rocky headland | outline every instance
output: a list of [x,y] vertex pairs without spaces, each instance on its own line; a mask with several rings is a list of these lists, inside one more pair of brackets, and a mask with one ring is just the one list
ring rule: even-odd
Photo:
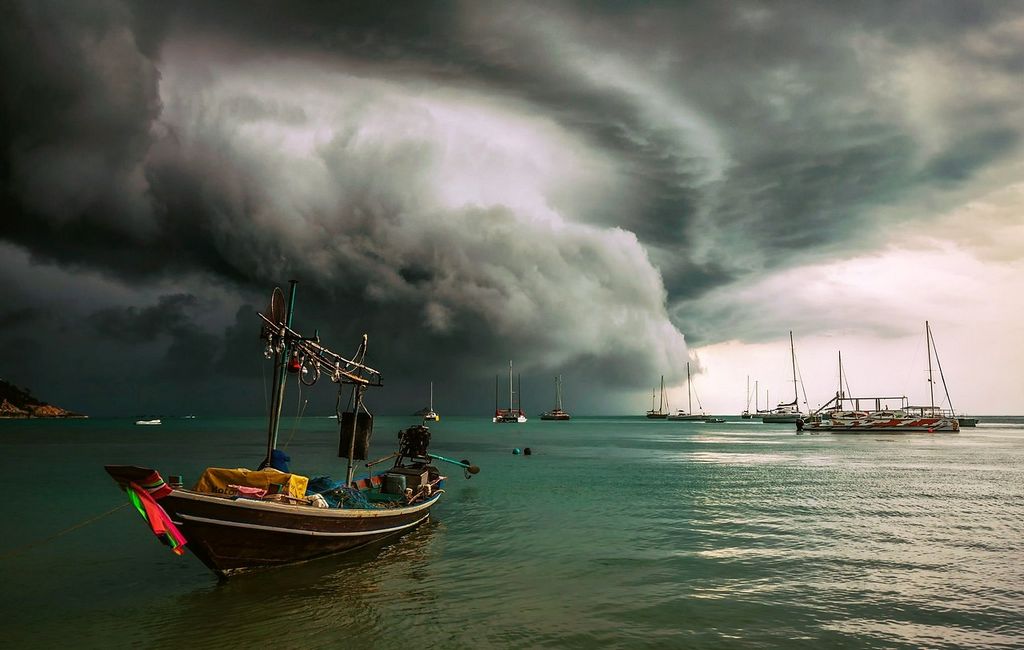
[[40,401],[32,395],[31,391],[17,386],[0,378],[0,418],[83,418],[88,416]]

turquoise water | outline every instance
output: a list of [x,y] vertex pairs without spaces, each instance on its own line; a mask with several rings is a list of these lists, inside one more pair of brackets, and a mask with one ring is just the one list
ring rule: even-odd
[[[446,418],[432,427],[434,453],[473,460],[483,471],[468,481],[452,470],[447,493],[429,523],[386,547],[245,576],[221,584],[193,557],[177,557],[157,542],[129,507],[45,542],[41,539],[127,502],[101,468],[105,463],[147,464],[192,482],[206,465],[253,466],[263,455],[264,421],[257,419],[166,420],[162,427],[137,427],[127,420],[0,421],[5,496],[0,559],[5,596],[0,603],[5,644],[11,647],[241,647],[254,644],[285,648],[402,647],[414,643],[431,647],[970,648],[1024,648],[1024,418],[990,418],[958,435],[795,436],[790,427],[738,421],[718,425],[610,417],[496,426],[483,418]],[[297,426],[286,420],[281,435],[298,473],[342,475],[334,420],[308,417]],[[415,419],[378,417],[373,455],[390,453],[397,431]],[[530,457],[511,455],[513,446],[534,449]]]

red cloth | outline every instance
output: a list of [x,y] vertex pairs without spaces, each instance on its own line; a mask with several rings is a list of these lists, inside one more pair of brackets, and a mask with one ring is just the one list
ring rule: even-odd
[[184,554],[184,547],[187,541],[164,510],[147,490],[133,482],[128,485],[138,497],[144,508],[147,522],[156,536],[166,536],[174,552],[179,555]]

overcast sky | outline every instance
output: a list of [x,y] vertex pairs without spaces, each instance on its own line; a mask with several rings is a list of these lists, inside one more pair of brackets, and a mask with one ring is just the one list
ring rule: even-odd
[[[424,405],[431,379],[440,413],[489,414],[495,380],[512,358],[523,377],[524,406],[531,414],[552,407],[554,374],[564,375],[566,408],[576,413],[643,413],[662,374],[674,408],[686,408],[686,362],[705,411],[736,414],[746,406],[746,377],[774,402],[791,399],[788,331],[793,331],[801,377],[812,408],[834,394],[840,349],[854,394],[906,394],[915,402],[927,402],[924,320],[930,320],[954,408],[973,413],[1024,413],[1024,10],[1019,2],[467,2],[371,3],[26,1],[4,3],[0,25],[2,68],[0,278],[0,376],[62,406],[95,414],[263,414],[266,376],[256,317],[274,286],[300,279],[296,325],[345,354],[368,332],[372,364],[384,371],[386,387],[370,397],[380,413],[407,413]],[[315,411],[329,412],[334,393],[327,383],[308,392]]]

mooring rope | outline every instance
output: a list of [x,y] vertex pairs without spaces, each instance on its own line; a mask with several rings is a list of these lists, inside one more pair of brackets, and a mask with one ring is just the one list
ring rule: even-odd
[[5,558],[23,553],[26,551],[58,538],[73,531],[95,522],[131,504],[128,502],[117,506],[101,514],[82,521],[71,526],[45,538],[12,549],[0,554],[0,558]]

